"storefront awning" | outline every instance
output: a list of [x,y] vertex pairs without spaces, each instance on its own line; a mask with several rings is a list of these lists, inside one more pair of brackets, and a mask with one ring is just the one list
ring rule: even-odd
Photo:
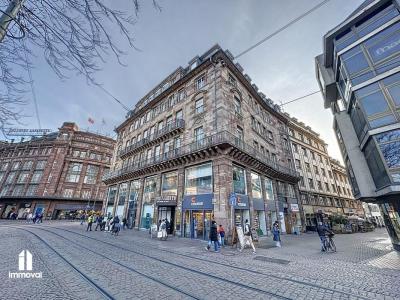
[[212,200],[214,195],[212,194],[203,194],[199,195],[186,195],[183,200],[182,207],[183,210],[213,210],[213,205]]

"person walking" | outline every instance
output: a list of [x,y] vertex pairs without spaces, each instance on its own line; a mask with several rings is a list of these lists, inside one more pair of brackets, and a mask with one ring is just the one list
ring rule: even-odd
[[125,230],[125,227],[128,228],[127,223],[127,219],[124,217],[122,220],[122,229]]
[[217,225],[215,221],[212,221],[211,223],[209,236],[209,240],[211,243],[207,246],[207,250],[209,250],[212,242],[214,245],[214,251],[217,252],[218,252],[218,230]]
[[225,245],[224,243],[225,231],[222,225],[220,224],[218,229],[218,233],[220,240],[220,246],[224,247]]
[[163,219],[160,225],[160,229],[162,234],[161,236],[161,240],[166,240],[168,236],[167,232],[167,228],[166,221],[167,220]]
[[81,220],[80,226],[81,224],[82,226],[85,221],[85,214],[83,213],[80,218]]
[[277,221],[275,221],[273,225],[272,231],[273,235],[273,240],[275,241],[276,245],[276,247],[281,247],[281,242],[280,235],[279,222]]
[[118,235],[119,231],[120,227],[119,229],[120,222],[119,217],[116,215],[113,219],[111,223],[110,221],[110,225],[112,225],[111,229],[111,233],[115,235]]
[[29,225],[32,221],[32,217],[33,217],[32,213],[29,213],[27,217],[27,223],[29,223]]
[[253,254],[256,254],[256,250],[252,240],[251,232],[251,228],[248,220],[246,219],[245,221],[244,236],[243,244],[241,245],[241,249],[238,251],[242,252],[247,242],[249,243],[253,250]]
[[101,232],[102,229],[103,217],[104,216],[101,215],[97,216],[96,221],[96,225],[95,230],[96,232],[99,227]]
[[90,229],[91,232],[92,230],[93,217],[91,214],[88,218],[88,223],[86,232],[87,231]]

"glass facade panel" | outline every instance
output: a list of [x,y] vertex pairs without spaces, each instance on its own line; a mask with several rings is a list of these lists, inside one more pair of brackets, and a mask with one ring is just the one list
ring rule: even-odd
[[380,127],[391,124],[396,122],[396,120],[392,114],[391,114],[384,117],[375,119],[374,120],[370,120],[369,123],[371,129]]
[[272,180],[268,178],[265,178],[264,182],[265,186],[266,196],[267,200],[273,201],[274,200],[273,185]]
[[255,173],[251,173],[251,179],[252,193],[252,197],[256,199],[262,199],[262,198],[261,179],[259,175]]
[[360,101],[365,111],[368,116],[378,113],[384,112],[388,110],[390,108],[389,107],[383,94],[382,91],[379,91],[374,93],[367,96],[361,98]]
[[381,159],[378,150],[375,145],[374,139],[370,139],[365,148],[364,153],[371,175],[377,188],[379,189],[390,184],[390,180]]
[[245,170],[242,168],[235,166],[233,166],[233,189],[235,193],[242,194],[246,194],[246,183]]
[[207,163],[202,165],[186,168],[185,173],[185,194],[188,195],[204,194],[213,192],[213,185],[212,187],[213,180],[212,167],[212,163]]
[[175,170],[175,172],[164,173],[162,176],[162,189],[161,191],[162,195],[177,195],[178,175],[178,174]]
[[157,191],[157,177],[155,176],[151,176],[153,177],[149,177],[145,178],[144,186],[143,199],[144,202],[150,202],[151,200],[155,198]]

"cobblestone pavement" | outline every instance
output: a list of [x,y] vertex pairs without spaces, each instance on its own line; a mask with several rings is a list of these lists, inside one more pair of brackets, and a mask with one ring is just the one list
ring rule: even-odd
[[[162,299],[353,299],[400,299],[400,254],[393,251],[385,229],[378,229],[374,232],[334,236],[338,251],[335,253],[321,253],[317,234],[287,235],[282,237],[282,248],[274,248],[270,237],[263,237],[256,245],[258,254],[252,254],[249,248],[240,253],[229,245],[218,253],[205,251],[206,242],[172,237],[165,241],[150,239],[149,233],[132,230],[123,230],[118,238],[104,232],[85,232],[86,226],[80,226],[78,222],[48,222],[32,225],[21,222],[1,221],[0,226],[0,238],[1,264],[0,281],[1,299]],[[26,248],[33,254],[33,272],[42,272],[44,278],[9,278],[9,272],[18,272],[18,254]]]

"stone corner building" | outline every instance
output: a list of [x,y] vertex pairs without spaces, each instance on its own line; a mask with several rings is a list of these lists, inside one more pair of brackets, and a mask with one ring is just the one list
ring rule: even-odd
[[[280,219],[283,231],[289,233],[303,229],[298,199],[298,174],[294,169],[287,128],[288,120],[274,103],[260,92],[249,76],[244,74],[241,65],[233,63],[233,58],[229,51],[223,51],[217,44],[201,56],[195,56],[186,68],[178,68],[136,104],[135,109],[128,114],[126,120],[117,127],[118,139],[112,170],[103,178],[108,187],[108,199],[103,212],[126,217],[131,226],[140,229],[145,229],[165,218],[171,222],[171,232],[183,237],[207,239],[210,221],[214,219],[229,231],[233,224],[242,225],[247,218],[253,227],[261,229],[263,234],[270,230],[272,222]],[[229,205],[231,197],[237,200],[234,206]]]
[[17,143],[10,143],[4,142],[0,143],[0,218],[8,218],[12,212],[16,212],[19,218],[26,218],[27,213],[44,213],[45,218],[57,219],[64,218],[71,212],[89,209],[100,210],[106,194],[106,186],[102,183],[101,179],[109,169],[115,144],[115,140],[104,136],[79,130],[75,123],[65,122],[58,131],[39,138],[33,138],[28,141]]

